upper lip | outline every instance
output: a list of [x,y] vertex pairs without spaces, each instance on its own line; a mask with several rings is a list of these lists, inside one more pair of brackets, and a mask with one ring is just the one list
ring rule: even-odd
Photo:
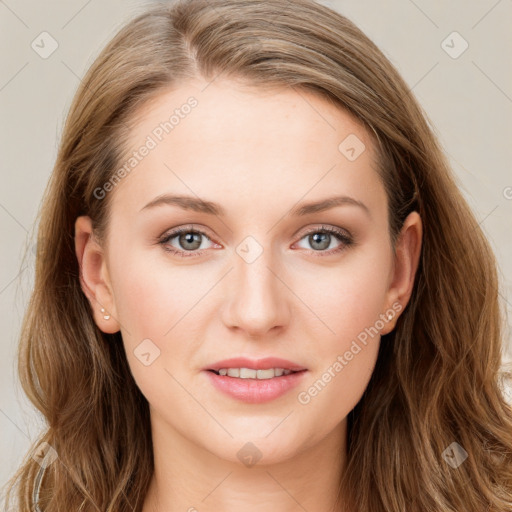
[[287,369],[293,371],[300,371],[308,369],[296,363],[281,358],[273,357],[268,357],[256,360],[243,357],[237,357],[218,361],[202,369],[207,370],[213,370],[217,371],[224,368],[247,368],[259,370],[262,370],[274,368],[278,368]]

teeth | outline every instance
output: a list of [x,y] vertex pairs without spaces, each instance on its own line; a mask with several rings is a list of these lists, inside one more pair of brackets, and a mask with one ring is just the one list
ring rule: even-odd
[[259,380],[270,379],[275,377],[279,377],[283,375],[288,375],[293,372],[287,369],[277,368],[268,369],[264,370],[260,370],[245,368],[224,368],[218,370],[218,374],[222,376],[227,376],[245,379],[261,379]]

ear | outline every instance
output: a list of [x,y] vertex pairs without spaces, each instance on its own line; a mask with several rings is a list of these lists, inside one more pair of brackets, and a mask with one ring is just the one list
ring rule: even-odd
[[[76,219],[75,226],[75,249],[80,271],[80,284],[91,305],[95,321],[99,328],[106,333],[115,333],[121,329],[117,320],[117,314],[104,251],[95,238],[90,217],[86,216],[81,216]],[[105,311],[101,311],[102,307]]]
[[[395,311],[393,318],[387,322],[380,334],[383,335],[391,332],[394,328],[399,316],[399,312],[405,308],[410,299],[414,285],[415,276],[419,263],[422,241],[422,223],[421,218],[418,212],[414,211],[409,214],[404,223],[396,243],[396,251],[390,285],[388,290],[386,303],[389,309]],[[399,303],[400,309],[397,308]]]

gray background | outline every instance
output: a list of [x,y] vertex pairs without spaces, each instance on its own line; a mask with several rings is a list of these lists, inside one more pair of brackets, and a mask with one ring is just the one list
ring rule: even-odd
[[[2,244],[0,256],[0,326],[2,337],[0,348],[0,452],[4,461],[0,468],[0,486],[12,474],[44,424],[25,397],[17,381],[15,355],[21,321],[33,282],[34,232],[40,201],[54,162],[65,115],[80,79],[99,51],[127,19],[138,13],[147,2],[132,0],[72,0],[68,1],[0,0],[0,34],[3,62],[0,71],[1,147],[0,229]],[[512,53],[512,0],[451,1],[393,0],[384,2],[331,0],[322,2],[350,18],[376,43],[399,70],[422,105],[452,164],[458,183],[495,250],[500,268],[502,306],[510,317],[512,310],[512,175],[511,171],[512,79],[510,60]],[[34,40],[43,52],[51,47],[49,38],[43,45],[40,34],[46,31],[58,42],[58,48],[45,60],[30,46]],[[26,249],[29,256],[27,265],[21,266],[21,256]],[[469,46],[460,56],[465,40]],[[456,30],[463,39],[451,35]]]

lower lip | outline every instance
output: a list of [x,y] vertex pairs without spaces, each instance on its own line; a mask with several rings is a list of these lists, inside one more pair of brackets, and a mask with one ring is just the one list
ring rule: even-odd
[[304,376],[307,371],[295,372],[285,376],[276,377],[269,379],[244,379],[233,377],[219,375],[211,371],[206,371],[212,383],[217,389],[234,398],[247,403],[262,403],[276,399],[289,391],[299,385]]

